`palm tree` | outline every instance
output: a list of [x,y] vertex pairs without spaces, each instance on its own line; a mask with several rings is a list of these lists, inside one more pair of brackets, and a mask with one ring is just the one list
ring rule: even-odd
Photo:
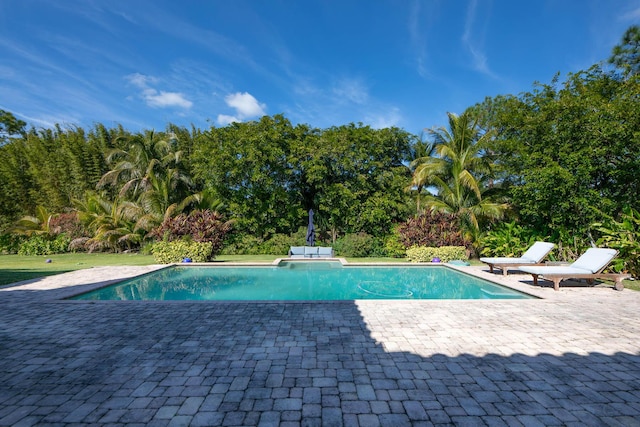
[[125,143],[127,149],[116,149],[109,153],[106,161],[113,166],[99,181],[98,188],[103,188],[109,186],[119,189],[117,197],[137,204],[140,208],[140,214],[136,219],[136,228],[148,231],[162,223],[165,218],[176,215],[182,211],[184,199],[189,197],[193,183],[186,170],[183,160],[183,151],[177,150],[175,137],[167,139],[163,135],[150,130],[142,134],[138,134],[128,137]]
[[50,222],[54,216],[44,207],[39,205],[36,207],[35,216],[25,216],[19,219],[12,230],[14,233],[28,236],[39,235],[47,235],[51,234]]
[[487,155],[487,146],[493,136],[491,132],[482,133],[477,121],[469,112],[460,116],[448,112],[449,128],[441,127],[429,130],[433,139],[435,155],[426,156],[414,160],[413,185],[419,188],[434,186],[436,193],[425,196],[424,205],[431,210],[452,214],[457,217],[461,227],[472,241],[478,236],[480,219],[500,219],[508,206],[499,202],[492,196],[495,190],[490,184],[491,165]]
[[138,196],[137,202],[144,211],[144,215],[139,218],[135,227],[148,231],[159,225],[166,219],[182,213],[184,209],[188,206],[194,195],[189,195],[184,198],[179,199],[184,192],[179,191],[180,187],[187,187],[191,185],[191,181],[190,177],[177,168],[159,170],[157,173],[151,173],[147,178],[149,188]]
[[421,211],[421,203],[420,196],[425,188],[427,181],[426,177],[424,175],[424,169],[416,173],[416,170],[422,163],[435,154],[435,144],[431,141],[425,141],[422,132],[421,135],[412,147],[410,155],[414,160],[410,164],[410,169],[412,173],[412,179],[409,185],[405,190],[407,192],[416,192],[416,211],[419,215]]
[[[98,188],[103,188],[108,186],[119,187],[119,196],[128,196],[131,201],[139,197],[141,193],[151,188],[153,184],[153,176],[166,169],[175,169],[181,176],[186,176],[183,160],[183,153],[176,149],[173,139],[164,139],[164,135],[151,131],[147,131],[143,134],[130,135],[125,143],[126,149],[114,149],[108,154],[107,159],[108,164],[112,165],[112,169],[103,175],[98,184]],[[176,188],[177,192],[183,188]]]
[[136,220],[141,214],[141,208],[136,204],[118,197],[112,201],[102,195],[94,193],[87,193],[84,201],[74,200],[80,221],[92,232],[93,237],[87,240],[85,245],[90,251],[95,250],[108,249],[117,252],[139,245],[143,237],[141,233],[135,229]]

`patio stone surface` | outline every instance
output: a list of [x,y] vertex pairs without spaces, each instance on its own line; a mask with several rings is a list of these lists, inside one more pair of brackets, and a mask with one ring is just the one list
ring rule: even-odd
[[210,302],[68,301],[65,297],[159,268],[161,266],[92,268],[0,287],[0,426],[430,426],[640,426],[640,291],[615,291],[609,283],[591,287],[569,281],[556,292],[548,281],[534,287],[530,276],[513,272],[506,277],[489,273],[486,267],[455,267],[462,271],[501,283],[542,298],[525,300],[465,300],[298,302]]

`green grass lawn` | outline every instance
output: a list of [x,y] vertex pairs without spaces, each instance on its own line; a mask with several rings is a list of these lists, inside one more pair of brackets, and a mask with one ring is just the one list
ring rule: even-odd
[[[25,280],[87,268],[102,266],[137,265],[146,265],[153,264],[155,259],[150,255],[128,254],[97,254],[75,253],[73,254],[61,254],[42,256],[0,255],[0,286]],[[51,263],[46,263],[46,259],[51,259]]]
[[[151,255],[129,254],[73,253],[75,254],[62,254],[43,256],[0,255],[0,286],[31,279],[82,269],[101,266],[148,265],[156,263]],[[215,262],[271,262],[282,256],[266,255],[223,255],[216,258]],[[391,258],[346,258],[350,262],[403,262],[403,259]],[[640,291],[640,281],[624,280],[625,288]],[[480,264],[478,260],[470,262],[474,265]],[[46,263],[46,259],[51,259],[51,263]]]

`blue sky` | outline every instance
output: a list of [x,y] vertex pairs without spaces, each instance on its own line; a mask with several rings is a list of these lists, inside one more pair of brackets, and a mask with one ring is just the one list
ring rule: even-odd
[[90,127],[99,122],[109,127],[121,124],[128,130],[165,129],[167,123],[205,128],[282,113],[295,124],[302,123],[321,128],[359,122],[376,128],[397,126],[416,134],[429,127],[445,125],[447,111],[458,113],[489,96],[530,91],[535,81],[549,83],[554,75],[582,70],[607,58],[628,27],[640,23],[640,0],[267,0],[59,0],[1,0],[0,5],[0,107],[37,128],[58,124]]

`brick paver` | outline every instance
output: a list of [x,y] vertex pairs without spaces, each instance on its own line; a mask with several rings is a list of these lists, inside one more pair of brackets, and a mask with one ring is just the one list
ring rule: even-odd
[[640,426],[640,292],[614,290],[609,286],[588,287],[565,286],[557,293],[550,287],[534,288],[526,276],[513,273],[505,278],[475,266],[464,270],[540,296],[541,300],[459,301],[360,301],[329,303],[96,302],[62,301],[62,297],[115,280],[149,271],[155,267],[113,267],[73,272],[0,289],[0,425],[143,425],[166,426],[199,425],[321,426],[524,425],[603,425]]

